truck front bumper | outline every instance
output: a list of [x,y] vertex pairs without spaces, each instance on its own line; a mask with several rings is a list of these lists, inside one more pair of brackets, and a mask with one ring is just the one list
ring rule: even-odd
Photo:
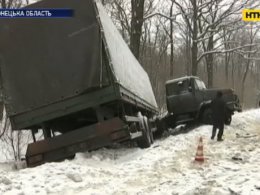
[[238,111],[236,112],[242,112],[242,106],[238,103],[240,102],[228,102],[227,105],[228,109],[232,112]]

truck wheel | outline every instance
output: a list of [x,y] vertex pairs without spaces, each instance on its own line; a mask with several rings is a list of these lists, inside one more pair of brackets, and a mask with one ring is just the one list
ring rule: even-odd
[[206,108],[203,113],[202,118],[202,123],[207,124],[212,124],[212,110],[210,108]]
[[157,130],[155,131],[154,136],[157,138],[161,138],[166,129],[165,127],[165,123],[164,120],[162,120],[156,119],[156,126]]
[[142,136],[137,140],[137,143],[138,147],[142,148],[143,150],[143,148],[147,148],[151,146],[151,138],[149,129],[147,129],[144,121],[144,117],[142,117],[141,119],[140,117],[139,128],[140,128],[142,132]]
[[76,154],[74,154],[69,156],[65,159],[72,160],[75,158]]
[[232,120],[232,116],[230,115],[228,115],[225,120],[225,124],[228,125],[230,125]]

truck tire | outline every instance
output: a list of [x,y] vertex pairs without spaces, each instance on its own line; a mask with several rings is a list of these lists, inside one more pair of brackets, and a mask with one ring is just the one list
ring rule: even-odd
[[72,160],[75,158],[76,154],[74,154],[69,156],[65,159]]
[[213,123],[212,118],[212,112],[211,108],[207,108],[203,111],[202,118],[202,123],[205,124],[212,124]]
[[164,127],[166,126],[164,120],[162,120],[156,119],[156,127],[157,129],[154,133],[154,137],[157,138],[161,138],[162,137],[164,132],[165,132],[166,128]]
[[151,139],[150,132],[148,128],[146,128],[144,117],[142,117],[141,119],[140,117],[139,128],[140,128],[142,132],[142,136],[137,140],[137,143],[138,147],[143,148],[141,149],[148,148],[151,146]]

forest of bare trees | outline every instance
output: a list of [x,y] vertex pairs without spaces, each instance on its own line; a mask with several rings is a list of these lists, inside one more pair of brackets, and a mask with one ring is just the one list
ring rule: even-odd
[[244,8],[258,8],[260,3],[253,1],[218,0],[128,0],[102,0],[115,23],[132,50],[134,54],[148,73],[150,77],[158,103],[161,107],[165,107],[164,84],[166,80],[186,75],[196,75],[200,77],[204,80],[208,87],[229,87],[234,89],[239,96],[244,108],[256,107],[260,95],[259,80],[260,75],[259,38],[259,27],[257,22],[253,23],[243,22],[241,13]]

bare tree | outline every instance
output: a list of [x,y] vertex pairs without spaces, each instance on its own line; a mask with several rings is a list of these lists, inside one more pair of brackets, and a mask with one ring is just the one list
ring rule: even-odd
[[[244,94],[255,93],[253,89],[246,87],[253,82],[257,83],[256,62],[255,58],[260,56],[256,53],[251,53],[258,49],[257,35],[252,44],[248,38],[242,42],[238,35],[249,24],[241,22],[241,11],[244,7],[248,7],[252,8],[257,7],[260,3],[255,1],[217,0],[155,0],[146,0],[144,4],[143,23],[140,39],[139,56],[139,60],[149,74],[159,106],[166,103],[163,94],[165,80],[187,74],[199,75],[203,80],[208,80],[208,86],[217,86],[221,87],[224,84],[234,88],[239,92],[241,100],[242,83],[242,79],[246,70],[247,58],[250,63],[245,81]],[[130,45],[131,35],[132,8],[130,0],[111,0],[112,4],[106,4],[106,6],[114,7],[111,16],[125,39]],[[245,101],[248,106],[251,100],[245,95]],[[258,89],[256,85],[254,89]],[[225,79],[222,78],[225,74]]]
[[[4,110],[5,109],[1,109],[4,113],[3,115],[2,128],[0,132],[0,140],[5,143],[7,144],[6,148],[11,148],[11,151],[15,160],[20,160],[21,156],[21,139],[22,135],[21,131],[17,132],[13,132],[11,129],[11,127],[9,119]],[[0,0],[0,8],[19,8],[27,4],[29,4],[29,0],[24,1],[22,0]],[[1,94],[2,92],[2,86],[1,88]]]
[[[170,49],[171,47],[170,52],[170,76],[173,77],[174,65],[174,47],[173,32],[173,22],[174,21],[170,20]],[[173,16],[173,11],[174,1],[171,2],[170,11],[170,18],[174,17]]]
[[130,43],[130,47],[133,53],[137,59],[139,59],[140,45],[140,41],[142,34],[143,19],[144,13],[144,8],[145,0],[131,0],[131,30]]
[[[230,31],[235,31],[236,27],[230,27],[235,25],[241,18],[236,16],[241,13],[242,8],[249,4],[246,2],[239,2],[235,0],[228,1],[222,0],[214,0],[210,1],[204,0],[187,0],[181,1],[175,0],[174,2],[177,8],[182,14],[182,20],[189,30],[189,35],[191,38],[191,55],[192,75],[197,75],[198,69],[198,65],[203,58],[205,58],[206,66],[207,68],[208,86],[211,87],[213,86],[213,71],[214,55],[216,54],[232,52],[235,50],[230,48],[225,50],[223,41],[220,44],[221,38],[220,31],[228,26]],[[250,3],[250,5],[256,6],[256,3]]]
[[23,6],[24,5],[29,4],[29,0],[24,1],[22,0],[0,0],[0,7],[3,8],[19,8]]
[[[256,51],[251,51],[253,50],[253,46],[251,46],[248,48],[248,52],[247,50],[246,54],[245,71],[244,71],[241,84],[242,85],[241,94],[241,102],[244,102],[244,96],[245,86],[245,82],[247,78],[249,70],[250,70],[250,65],[251,67],[253,62],[254,64],[254,61],[250,59],[255,52],[256,54]],[[253,27],[252,25],[249,32],[249,40],[252,45],[254,41],[256,37],[256,36],[260,29],[258,28],[254,30]]]
[[199,1],[195,0],[179,1],[175,0],[177,1],[173,1],[177,7],[180,11],[182,15],[183,19],[185,23],[189,29],[190,35],[192,39],[191,52],[192,76],[193,75],[197,75],[198,65],[197,59],[198,53],[198,35],[199,31],[198,26],[198,20],[200,20],[201,16],[199,13],[200,8]]

